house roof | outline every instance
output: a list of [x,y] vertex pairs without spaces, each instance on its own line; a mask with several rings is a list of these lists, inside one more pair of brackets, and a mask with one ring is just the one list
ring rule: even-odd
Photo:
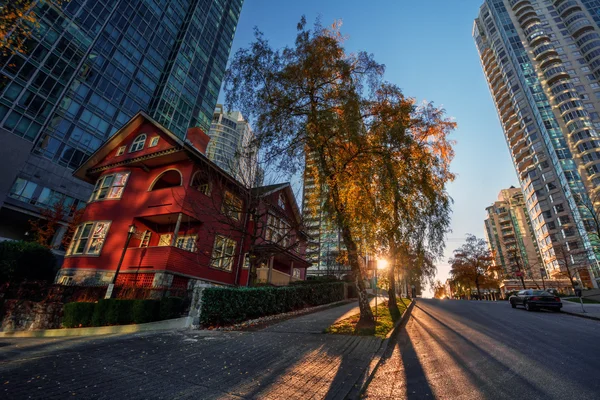
[[[149,122],[155,126],[163,134],[172,139],[181,150],[185,150],[188,154],[206,163],[234,183],[241,186],[241,184],[225,171],[206,157],[207,156],[193,146],[190,141],[181,139],[144,112],[140,111],[125,124],[79,167],[72,175],[91,184],[96,182],[87,175],[88,171],[97,165],[121,144],[127,137],[130,133],[139,127],[145,122]],[[124,163],[129,163],[133,160],[128,160]]]
[[283,190],[286,192],[287,196],[290,200],[292,210],[296,219],[296,222],[300,223],[302,217],[294,194],[290,182],[286,182],[284,183],[276,184],[259,187],[252,189],[252,196],[264,197]]

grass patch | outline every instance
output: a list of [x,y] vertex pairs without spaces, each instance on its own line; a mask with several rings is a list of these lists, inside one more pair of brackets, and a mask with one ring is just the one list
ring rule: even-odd
[[[375,334],[376,337],[385,338],[389,332],[393,329],[394,324],[387,306],[387,302],[378,305],[377,311],[375,307],[371,307],[373,314],[377,314]],[[356,325],[361,315],[358,313],[333,324],[324,331],[324,333],[346,335],[362,335],[361,333],[356,331]],[[407,306],[410,304],[410,300],[406,299],[405,298],[403,303],[399,298],[398,307],[402,315],[405,311]]]
[[[584,304],[600,304],[600,302],[595,300],[584,298],[581,299]],[[567,299],[564,299],[562,300],[567,301],[575,303],[580,303],[580,300],[577,298],[571,298]]]

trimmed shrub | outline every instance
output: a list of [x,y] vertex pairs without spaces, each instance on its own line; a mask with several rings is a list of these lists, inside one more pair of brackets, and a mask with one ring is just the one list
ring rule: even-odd
[[92,317],[97,303],[83,303],[69,303],[64,305],[63,313],[63,317],[62,324],[67,328],[72,328],[81,326],[84,327],[91,326],[92,322]]
[[166,297],[160,300],[159,320],[164,320],[169,319],[176,318],[180,317],[184,310],[184,299],[177,297]]
[[4,241],[0,243],[0,282],[21,282],[25,280],[46,281],[53,281],[57,270],[57,262],[55,257],[51,250],[35,242],[13,241]]
[[134,300],[107,299],[105,300],[101,300],[101,302],[108,302],[108,307],[106,313],[106,325],[121,325],[128,324],[132,323],[133,319],[133,314]]
[[343,300],[344,296],[344,283],[340,282],[326,283],[280,287],[236,288],[208,288],[203,291],[202,306],[200,317],[200,321],[204,326],[232,324],[264,316],[282,313]]
[[138,324],[151,322],[155,321],[159,319],[160,304],[160,300],[133,300],[132,317],[132,322]]
[[93,312],[91,326],[103,326],[107,325],[107,317],[108,311],[110,304],[110,299],[104,299],[97,302]]

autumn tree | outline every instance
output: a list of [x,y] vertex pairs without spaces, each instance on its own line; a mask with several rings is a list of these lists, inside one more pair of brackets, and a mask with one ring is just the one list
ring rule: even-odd
[[[420,162],[425,165],[421,170],[434,170],[443,149],[428,145],[427,141],[443,140],[442,135],[436,138],[426,122],[415,116],[412,102],[406,100],[396,86],[383,81],[384,67],[366,53],[347,54],[343,47],[344,40],[337,24],[328,29],[316,25],[314,30],[307,29],[304,17],[300,23],[295,45],[275,51],[258,31],[251,47],[237,51],[226,77],[227,103],[255,119],[254,128],[260,143],[272,159],[277,161],[277,168],[293,173],[305,168],[305,174],[314,179],[317,189],[314,194],[340,230],[348,261],[356,280],[359,297],[360,318],[357,329],[374,329],[374,321],[363,279],[360,254],[376,252],[380,208],[371,206],[378,202],[382,183],[394,178],[383,177],[383,169],[401,168],[404,162],[411,161],[411,149],[415,151],[414,166]],[[411,189],[409,180],[400,182],[405,192],[420,191],[417,187]],[[416,151],[419,144],[424,148],[420,151]]]
[[434,296],[434,298],[438,299],[442,299],[448,296],[446,292],[446,285],[443,284],[438,280],[433,284],[432,289]]
[[395,277],[399,259],[410,257],[412,253],[417,255],[416,259],[409,263],[418,283],[429,274],[425,260],[441,256],[444,248],[444,237],[449,227],[451,199],[446,191],[446,184],[455,178],[448,168],[454,154],[448,136],[455,127],[455,123],[445,118],[443,110],[435,108],[430,102],[420,107],[414,107],[414,100],[405,98],[397,87],[387,84],[380,88],[369,131],[379,140],[382,151],[371,159],[374,164],[374,181],[379,189],[373,205],[378,213],[381,247],[386,248],[391,260],[388,275],[391,289],[388,304],[392,317],[400,317],[395,292]]
[[454,257],[449,260],[451,267],[450,276],[456,281],[466,284],[475,286],[480,300],[481,298],[481,288],[488,283],[489,279],[488,274],[488,270],[493,262],[493,257],[484,239],[478,238],[474,235],[468,233],[464,244],[454,251]]
[[573,289],[579,288],[577,278],[582,279],[582,273],[588,274],[589,270],[587,262],[587,256],[586,251],[574,248],[570,248],[563,244],[554,246],[554,251],[559,268],[559,272],[558,275],[567,278],[570,282]]
[[46,248],[53,248],[52,240],[60,226],[66,226],[66,230],[61,241],[63,247],[67,248],[77,227],[81,221],[83,209],[77,209],[74,205],[66,206],[63,198],[56,198],[50,207],[41,209],[39,218],[29,220],[30,230],[35,241]]

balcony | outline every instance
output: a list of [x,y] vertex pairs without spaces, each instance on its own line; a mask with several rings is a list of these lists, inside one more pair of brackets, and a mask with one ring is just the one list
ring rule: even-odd
[[269,283],[275,286],[286,286],[293,282],[303,280],[301,279],[290,275],[274,269],[271,270],[271,278],[269,282],[269,268],[264,268],[257,268],[257,281],[261,283]]
[[570,12],[577,10],[577,11],[581,11],[581,9],[579,5],[576,1],[572,0],[568,0],[557,7],[556,12],[557,10],[558,14],[565,18],[569,15],[566,11],[572,11]]

